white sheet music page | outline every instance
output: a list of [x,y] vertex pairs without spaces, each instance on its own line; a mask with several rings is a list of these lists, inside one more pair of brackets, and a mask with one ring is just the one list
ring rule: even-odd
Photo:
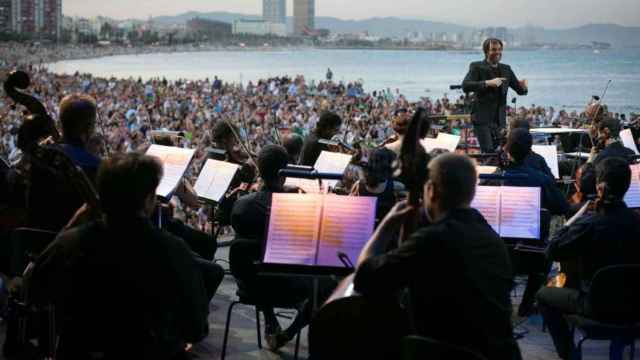
[[211,159],[208,159],[203,167],[197,180],[194,186],[194,189],[198,195],[198,197],[217,202],[222,198],[227,191],[236,172],[239,169],[239,165]]
[[295,194],[273,193],[272,201],[264,263],[307,265],[314,265],[316,257],[322,202],[322,195],[308,194]]
[[340,267],[344,266],[337,256],[338,251],[345,253],[354,265],[362,249],[373,233],[375,220],[377,197],[361,197],[341,196],[328,194],[324,196],[324,203],[321,226],[317,265],[322,266],[331,266]]
[[436,140],[438,141],[441,146],[439,146],[451,152],[455,152],[456,149],[460,141],[461,137],[459,136],[446,133],[443,132],[439,132]]
[[[352,156],[347,154],[338,153],[334,152],[322,151],[314,166],[315,170],[321,173],[337,173],[342,174],[344,173],[352,158]],[[322,180],[324,185],[330,187],[335,187],[338,182],[337,180]]]
[[630,149],[634,151],[636,155],[640,155],[632,134],[631,129],[626,129],[620,132],[620,137],[622,142],[625,147]]
[[434,138],[427,137],[421,140],[420,141],[421,145],[425,148],[426,152],[429,153],[433,150],[437,148],[441,148],[442,146],[439,141],[435,138]]
[[319,183],[317,179],[292,178],[287,178],[284,185],[292,187],[297,187],[301,189],[308,194],[318,194],[322,193],[320,187]]
[[492,228],[499,234],[500,232],[500,193],[501,187],[495,186],[477,186],[475,196],[471,204],[471,207],[479,211]]
[[559,171],[558,154],[556,145],[532,145],[532,151],[542,156],[545,160],[548,166],[556,179],[559,179]]
[[640,164],[631,165],[631,169],[632,175],[631,183],[629,189],[625,195],[624,200],[628,208],[640,208]]
[[176,147],[171,147],[152,144],[145,154],[148,155],[157,157],[161,162],[163,166],[163,176],[159,185],[156,191],[156,195],[167,198],[173,193],[189,165],[196,150]]
[[511,238],[540,239],[540,219],[541,197],[541,189],[538,187],[512,187],[504,186],[501,188],[500,223],[500,233],[501,237]]

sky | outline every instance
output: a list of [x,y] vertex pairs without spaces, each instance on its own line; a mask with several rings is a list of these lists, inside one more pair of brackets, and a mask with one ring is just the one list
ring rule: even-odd
[[[316,0],[316,15],[337,17],[343,19],[360,19],[389,16],[447,22],[477,27],[492,26],[518,27],[528,25],[543,26],[549,28],[568,28],[591,23],[612,23],[629,26],[640,26],[640,0],[442,0]],[[101,15],[119,19],[136,18],[145,19],[150,16],[175,15],[189,11],[209,12],[214,11],[224,11],[259,15],[262,10],[262,0],[73,0],[63,0],[63,11],[64,15],[90,17]],[[293,0],[287,0],[287,13],[292,14]]]

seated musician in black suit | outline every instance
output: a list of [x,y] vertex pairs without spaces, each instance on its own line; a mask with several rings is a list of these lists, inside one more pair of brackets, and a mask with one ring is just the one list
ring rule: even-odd
[[328,150],[327,145],[319,143],[319,139],[331,140],[332,137],[338,133],[342,124],[342,119],[337,114],[330,112],[324,112],[321,116],[314,131],[308,135],[304,142],[299,163],[300,165],[313,166],[323,150]]
[[285,179],[278,174],[280,170],[287,168],[288,154],[282,146],[274,145],[267,145],[260,152],[257,160],[260,173],[264,182],[263,190],[241,197],[234,205],[231,217],[232,225],[236,233],[235,242],[243,242],[247,246],[239,247],[233,245],[229,254],[231,269],[238,282],[239,288],[247,292],[258,301],[265,304],[292,303],[301,303],[301,308],[293,322],[285,331],[281,330],[273,308],[267,306],[259,308],[265,315],[265,336],[270,349],[276,350],[284,345],[309,323],[311,312],[311,303],[308,299],[311,293],[310,284],[304,279],[288,277],[259,276],[253,264],[261,259],[261,254],[266,238],[266,231],[270,212],[272,193],[284,192]]
[[466,347],[483,355],[489,359],[520,359],[520,352],[512,333],[510,291],[513,278],[510,262],[503,242],[479,212],[469,207],[474,196],[477,176],[474,164],[468,157],[452,154],[442,154],[429,163],[430,179],[424,187],[424,206],[432,224],[421,228],[397,249],[384,253],[404,221],[409,210],[405,202],[397,204],[382,222],[359,256],[354,288],[365,296],[378,297],[389,297],[408,286],[411,297],[411,310],[417,334]]
[[635,155],[634,151],[625,147],[620,140],[619,135],[621,128],[620,120],[610,117],[606,117],[596,124],[597,130],[597,144],[592,149],[590,159],[595,165],[607,158],[614,157],[620,157],[626,159]]
[[630,185],[631,173],[627,161],[621,158],[611,157],[598,163],[596,167],[597,197],[595,204],[595,213],[583,214],[590,204],[586,204],[573,222],[571,221],[554,235],[547,249],[548,259],[555,261],[576,261],[578,270],[578,289],[545,287],[538,292],[537,299],[559,356],[563,359],[569,359],[572,338],[568,325],[563,318],[563,314],[579,314],[591,316],[586,298],[593,275],[600,269],[607,266],[622,264],[640,264],[640,216],[627,207],[623,199]]
[[[33,166],[30,174],[31,184],[27,200],[28,216],[28,226],[44,230],[59,231],[67,224],[77,210],[83,205],[84,201],[72,187],[60,176],[54,172],[41,166]],[[87,142],[94,135],[97,115],[96,102],[90,96],[77,94],[66,96],[60,103],[60,120],[62,127],[62,144],[54,145],[69,157],[73,163],[81,167],[89,179],[93,182],[101,160],[87,150]]]
[[[537,168],[525,162],[532,152],[532,136],[526,129],[518,128],[509,132],[506,148],[510,163],[504,170],[504,176],[527,176],[522,179],[508,179],[504,181],[504,186],[541,187],[541,207],[547,209],[553,215],[564,215],[570,210],[569,204],[560,190],[556,185],[553,178],[546,175]],[[518,316],[528,316],[532,312],[535,299],[535,293],[544,285],[551,264],[540,254],[516,252],[512,250],[511,255],[514,268],[516,274],[528,274],[527,284],[518,311]]]
[[62,232],[37,260],[30,284],[30,291],[36,304],[54,303],[59,314],[60,342],[57,359],[90,359],[92,353],[100,353],[111,359],[176,359],[183,355],[186,343],[196,342],[205,337],[208,331],[207,317],[208,305],[202,278],[190,250],[182,240],[154,227],[148,218],[155,208],[156,197],[155,192],[162,176],[162,166],[155,158],[133,153],[125,155],[117,155],[103,162],[98,172],[97,185],[102,209],[106,216],[104,220],[96,221]]
[[[543,157],[539,154],[531,150],[526,156],[523,161],[526,166],[531,167],[541,172],[552,179],[554,179],[554,176],[548,165]],[[524,119],[517,119],[510,122],[510,131],[517,129],[524,129],[528,132],[530,132],[530,125],[528,121]]]

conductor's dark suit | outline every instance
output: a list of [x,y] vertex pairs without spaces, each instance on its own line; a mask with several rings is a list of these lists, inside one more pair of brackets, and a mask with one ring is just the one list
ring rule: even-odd
[[[498,129],[506,127],[506,116],[507,94],[509,87],[515,91],[520,95],[527,95],[527,90],[521,86],[516,76],[509,65],[499,63],[497,67],[492,67],[486,60],[471,63],[469,70],[463,82],[463,90],[466,92],[474,92],[476,95],[472,110],[473,117],[474,131],[479,142],[483,153],[492,152],[495,150],[494,138]],[[496,88],[488,87],[484,82],[498,77],[507,78],[500,87]]]

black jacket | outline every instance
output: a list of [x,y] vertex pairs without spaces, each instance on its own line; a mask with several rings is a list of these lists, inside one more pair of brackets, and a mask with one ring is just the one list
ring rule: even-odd
[[470,348],[493,360],[511,360],[520,358],[520,351],[512,335],[510,293],[513,275],[511,265],[504,242],[499,237],[478,211],[474,209],[455,209],[446,218],[429,226],[421,228],[397,249],[382,255],[367,259],[358,269],[355,276],[355,289],[366,296],[385,298],[408,286],[411,294],[416,330],[418,334]]
[[157,359],[168,359],[181,352],[185,342],[197,342],[204,338],[208,331],[207,317],[208,305],[202,278],[191,253],[184,241],[167,233],[154,228],[148,219],[132,218],[114,223],[94,222],[62,232],[37,260],[30,285],[33,300],[41,305],[52,301],[59,312],[59,324],[61,331],[60,359],[77,358],[86,352],[99,351],[116,358]]
[[[506,124],[506,114],[507,94],[509,87],[515,91],[520,95],[527,95],[527,90],[520,86],[518,79],[509,65],[503,64],[498,64],[498,68],[494,69],[485,61],[478,61],[470,64],[469,70],[462,84],[464,92],[473,92],[477,95],[472,108],[473,120],[474,124],[479,125],[496,125],[503,128]],[[491,88],[486,86],[485,81],[490,80],[497,77],[503,77],[508,79],[500,88]]]

